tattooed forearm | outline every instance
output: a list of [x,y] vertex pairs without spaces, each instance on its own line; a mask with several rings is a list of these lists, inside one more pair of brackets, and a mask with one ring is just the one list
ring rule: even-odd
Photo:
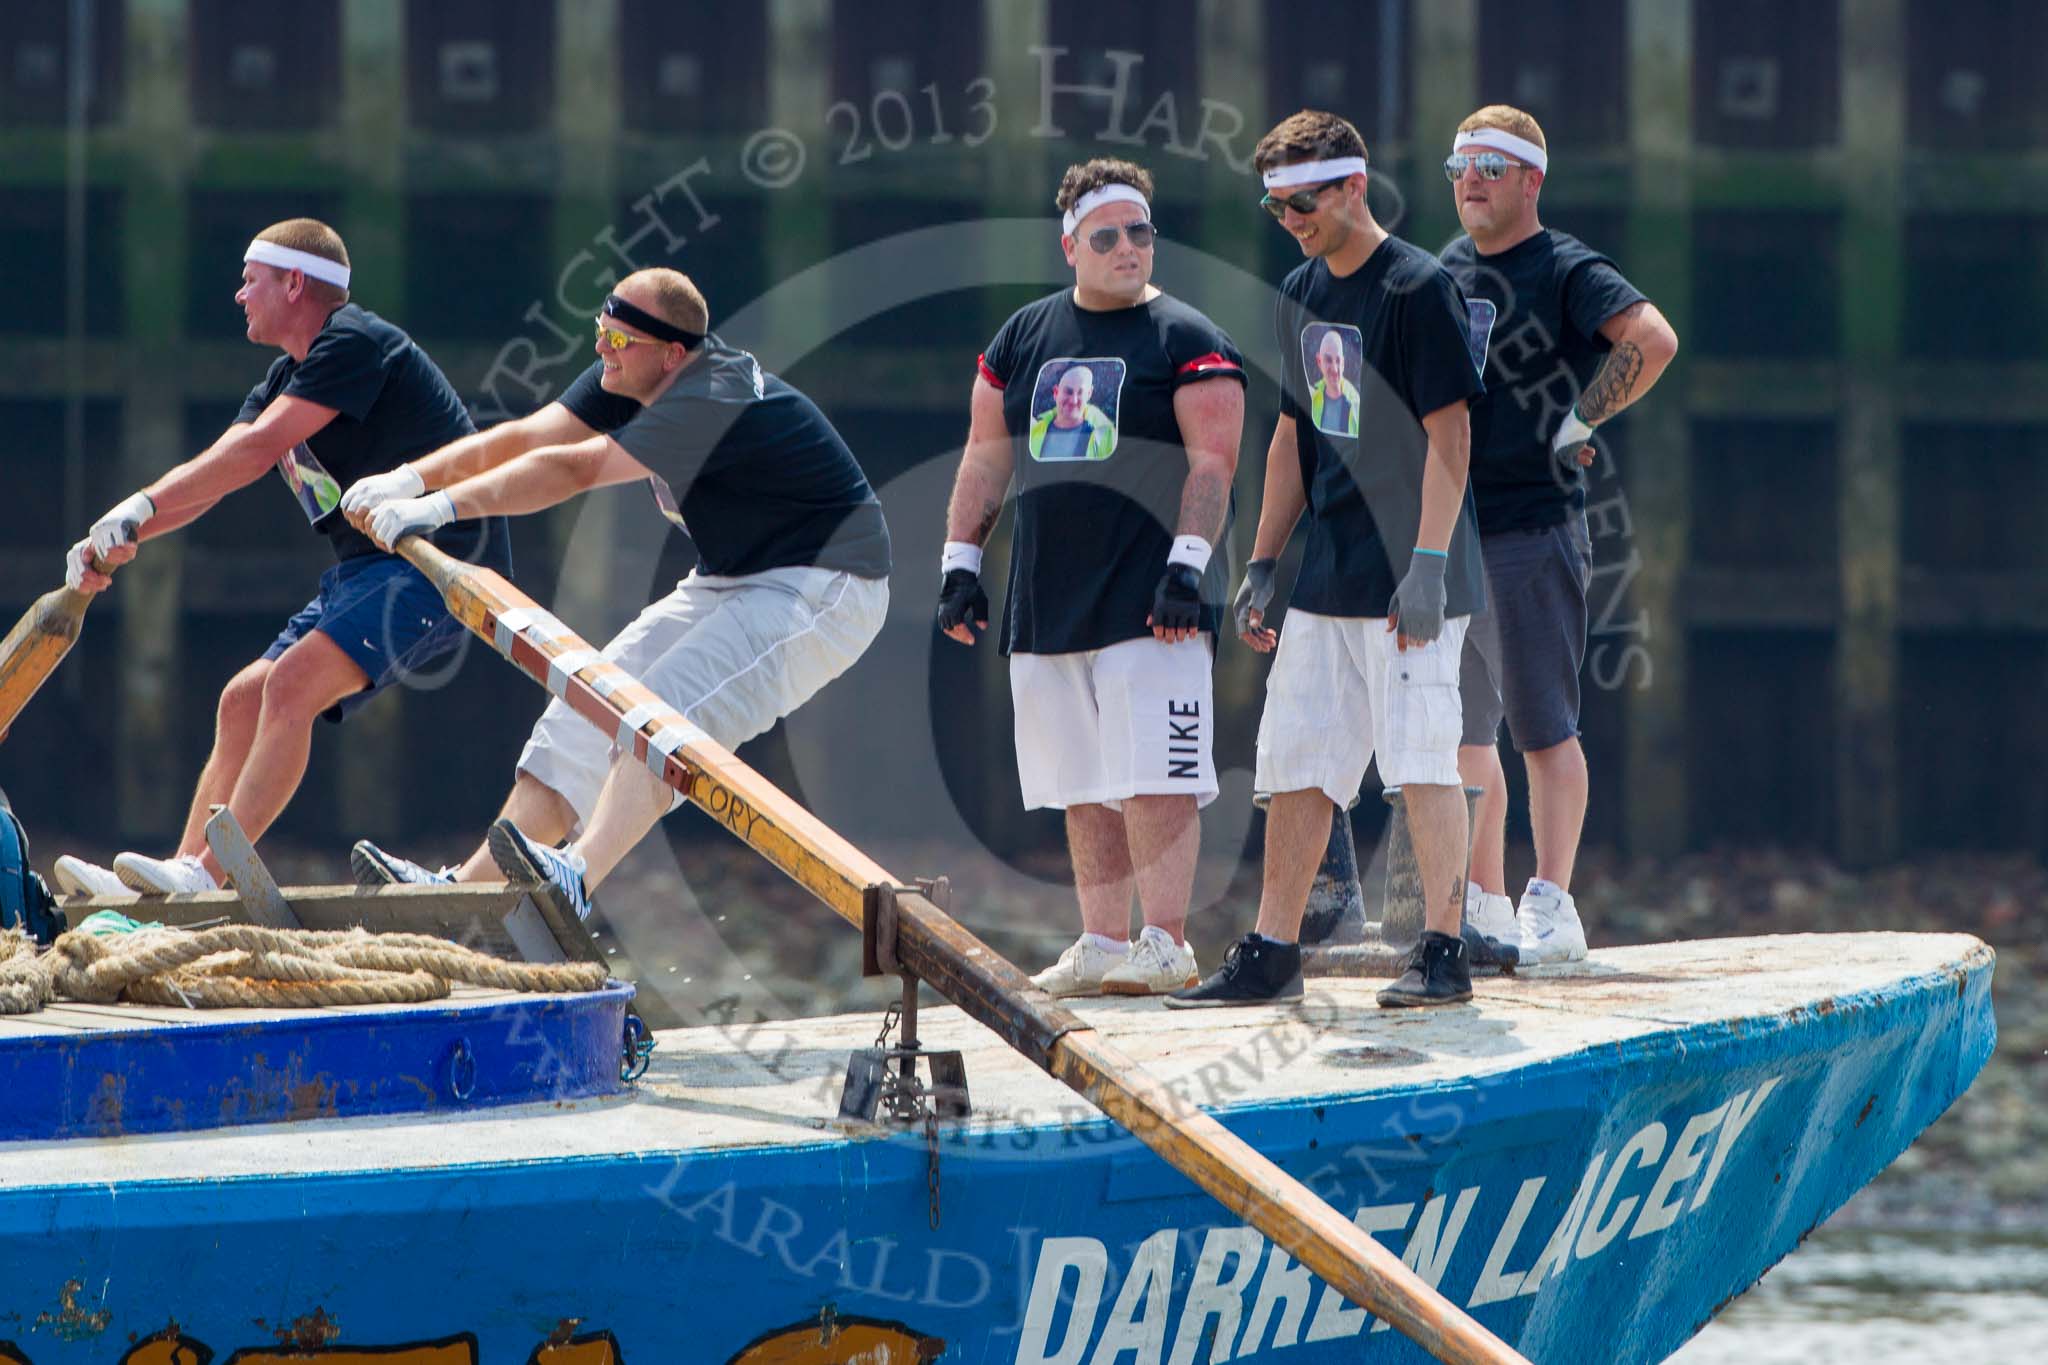
[[993,530],[1001,513],[1002,503],[999,498],[984,497],[980,516],[975,524],[973,538],[976,543],[984,543]]
[[1191,468],[1183,488],[1177,534],[1198,535],[1213,544],[1221,532],[1230,490],[1230,479],[1219,469],[1198,464]]
[[1580,418],[1588,424],[1596,425],[1628,406],[1635,396],[1635,388],[1644,371],[1645,359],[1641,348],[1632,341],[1624,340],[1614,344],[1602,365],[1582,394],[1576,408]]

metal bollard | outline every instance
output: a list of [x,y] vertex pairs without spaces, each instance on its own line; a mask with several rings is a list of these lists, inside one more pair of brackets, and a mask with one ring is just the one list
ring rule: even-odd
[[[1425,899],[1406,818],[1406,809],[1401,787],[1386,788],[1382,795],[1391,808],[1388,829],[1385,896],[1380,924],[1382,943],[1389,949],[1404,953],[1415,946],[1425,925]],[[1468,877],[1470,865],[1470,831],[1474,807],[1483,790],[1477,787],[1465,787],[1468,832],[1466,870]]]
[[1300,942],[1305,946],[1347,946],[1365,943],[1367,935],[1363,891],[1359,873],[1355,843],[1348,810],[1338,806],[1334,811],[1326,851],[1310,891],[1300,930]]

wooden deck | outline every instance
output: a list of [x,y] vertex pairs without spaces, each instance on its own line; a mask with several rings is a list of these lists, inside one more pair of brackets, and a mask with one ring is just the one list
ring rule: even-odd
[[[1476,982],[1472,1005],[1432,1011],[1383,1011],[1373,1005],[1374,982],[1315,978],[1301,1006],[1181,1012],[1138,998],[1075,1002],[1087,1022],[1195,1103],[1213,1108],[1395,1090],[1513,1070],[1594,1048],[1692,1028],[1831,1011],[1846,998],[1965,975],[1990,963],[1990,949],[1969,935],[1861,933],[1699,941],[1596,951],[1584,963]],[[647,1077],[626,1098],[488,1111],[465,1117],[318,1122],[217,1132],[0,1146],[0,1186],[386,1169],[833,1142],[869,1129],[837,1120],[837,1104],[849,1049],[869,1045],[880,1022],[875,1014],[772,1022],[749,1029],[698,1028],[663,1031]],[[1100,1117],[1077,1097],[952,1008],[926,1008],[919,1023],[925,1046],[964,1051],[977,1127],[1091,1122]],[[195,1016],[125,1007],[66,1007],[57,1023],[9,1021],[8,1028],[112,1027],[129,1018],[172,1029]]]

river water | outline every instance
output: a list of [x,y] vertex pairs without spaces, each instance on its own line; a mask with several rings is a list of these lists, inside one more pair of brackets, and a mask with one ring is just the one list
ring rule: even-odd
[[2048,1362],[2048,1234],[1899,1230],[1855,1226],[1823,1228],[1672,1357],[1673,1365],[1772,1365],[1782,1362],[1888,1365],[1892,1362]]

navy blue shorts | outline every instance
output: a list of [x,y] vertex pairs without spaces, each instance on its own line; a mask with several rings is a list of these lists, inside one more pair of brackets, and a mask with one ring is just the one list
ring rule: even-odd
[[1555,526],[1483,536],[1481,546],[1487,580],[1487,604],[1469,626],[1459,673],[1464,722],[1462,745],[1494,745],[1504,716],[1517,752],[1541,751],[1578,736],[1581,703],[1580,674],[1586,649],[1588,620],[1587,593],[1591,563],[1590,538],[1584,512],[1575,512]]
[[370,685],[323,712],[324,718],[338,723],[393,683],[422,684],[429,665],[460,648],[468,633],[450,613],[440,593],[407,560],[377,553],[344,560],[322,574],[317,595],[291,619],[262,657],[273,661],[315,629],[328,636],[370,678]]

